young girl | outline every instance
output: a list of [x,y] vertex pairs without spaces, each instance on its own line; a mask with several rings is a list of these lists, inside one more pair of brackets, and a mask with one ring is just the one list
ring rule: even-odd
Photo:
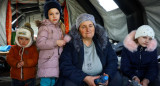
[[29,27],[23,27],[19,29],[18,29],[16,33],[15,41],[16,45],[12,47],[11,48],[9,52],[9,54],[7,54],[7,61],[8,63],[11,67],[10,71],[10,75],[12,79],[12,86],[35,86],[36,69],[36,66],[38,62],[38,52],[36,46],[33,42],[33,30]]
[[[158,74],[158,68],[157,53],[156,46],[157,48],[157,43],[155,37],[154,39],[155,34],[152,28],[148,25],[142,25],[135,31],[133,31],[125,38],[124,43],[124,49],[122,50],[121,61],[121,69],[122,73],[130,79],[133,80],[137,81],[140,84],[144,86],[147,86],[157,78]],[[128,85],[124,85],[122,86],[126,86]]]
[[[62,51],[62,47],[65,45],[68,40],[64,39],[63,36],[65,30],[64,25],[64,24],[60,22],[60,18],[62,14],[61,13],[61,7],[59,3],[55,1],[48,1],[50,2],[46,2],[44,6],[44,11],[46,19],[41,22],[40,26],[38,26],[39,28],[36,44],[37,44],[37,46],[40,50],[39,58],[38,63],[38,77],[42,78],[41,79],[40,84],[42,86],[53,86],[55,83],[55,78],[59,77],[59,57]],[[65,38],[67,38],[66,36]]]

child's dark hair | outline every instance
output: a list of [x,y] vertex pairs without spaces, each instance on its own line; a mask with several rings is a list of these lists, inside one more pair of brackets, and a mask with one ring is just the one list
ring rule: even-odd
[[134,39],[135,43],[138,44],[138,39]]

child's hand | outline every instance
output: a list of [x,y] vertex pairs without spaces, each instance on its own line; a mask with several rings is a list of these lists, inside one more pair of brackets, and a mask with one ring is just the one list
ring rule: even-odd
[[148,86],[149,82],[149,80],[147,79],[143,79],[142,83],[141,81],[142,86]]
[[63,40],[57,40],[56,43],[59,47],[63,46],[67,43]]
[[17,68],[22,68],[20,67],[24,66],[24,61],[20,61],[19,63],[18,61]]
[[72,38],[68,35],[65,35],[64,38],[65,42],[69,42],[71,39]]

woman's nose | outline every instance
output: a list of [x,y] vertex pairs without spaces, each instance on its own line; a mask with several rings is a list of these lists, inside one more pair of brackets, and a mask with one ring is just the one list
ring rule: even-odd
[[88,27],[86,27],[86,31],[89,31],[90,28]]

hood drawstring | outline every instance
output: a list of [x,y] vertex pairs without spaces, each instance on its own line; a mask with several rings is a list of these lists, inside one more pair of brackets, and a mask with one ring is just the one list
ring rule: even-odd
[[[21,61],[23,61],[23,59],[24,47],[22,47],[19,52],[19,54],[21,57]],[[21,79],[23,79],[23,67],[21,67]]]

